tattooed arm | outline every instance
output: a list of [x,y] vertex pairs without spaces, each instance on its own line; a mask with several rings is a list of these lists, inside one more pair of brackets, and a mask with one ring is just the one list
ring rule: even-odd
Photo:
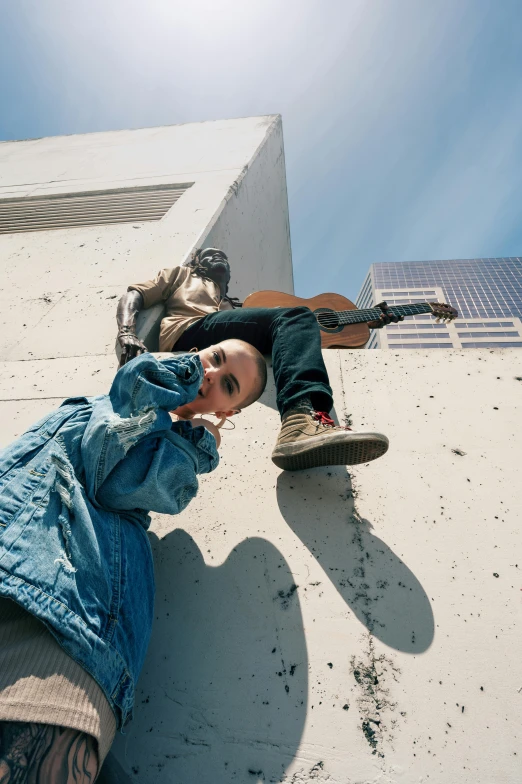
[[91,784],[95,780],[98,768],[97,742],[92,736],[74,729],[36,723],[0,722],[0,784],[63,784]]

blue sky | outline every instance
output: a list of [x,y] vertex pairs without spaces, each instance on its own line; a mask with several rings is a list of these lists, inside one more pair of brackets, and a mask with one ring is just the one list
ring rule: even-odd
[[0,0],[0,139],[12,139],[148,126],[272,113],[283,114],[296,291],[304,297],[332,289],[354,299],[371,262],[522,255],[522,2],[515,0],[188,0]]

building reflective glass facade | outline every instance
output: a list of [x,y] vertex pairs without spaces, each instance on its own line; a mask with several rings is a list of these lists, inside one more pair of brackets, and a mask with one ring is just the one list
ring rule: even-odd
[[418,316],[382,330],[373,332],[367,348],[435,348],[522,347],[522,259],[518,257],[502,258],[446,260],[415,262],[376,263],[371,266],[357,300],[358,308],[369,307],[385,299],[391,306],[426,301],[439,301],[448,303],[459,311],[459,318],[447,326],[436,324],[430,316]]

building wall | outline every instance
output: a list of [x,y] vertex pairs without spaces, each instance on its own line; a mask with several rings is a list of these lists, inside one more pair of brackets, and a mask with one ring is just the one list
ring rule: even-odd
[[390,436],[390,451],[381,460],[349,470],[332,467],[299,473],[282,473],[269,461],[279,424],[271,383],[261,401],[238,416],[235,429],[223,433],[222,463],[216,473],[202,478],[200,495],[178,519],[155,515],[152,538],[156,557],[157,599],[155,630],[138,691],[135,721],[116,742],[115,753],[136,782],[219,784],[261,782],[352,784],[372,783],[517,784],[521,778],[519,664],[522,636],[519,622],[522,533],[519,523],[521,442],[517,434],[522,408],[522,351],[449,350],[398,352],[324,351],[339,418],[352,414],[354,426],[380,430]]
[[429,314],[406,318],[404,322],[373,333],[366,347],[370,349],[377,348],[409,349],[430,348],[485,348],[522,347],[522,262],[519,258],[458,260],[427,262],[407,262],[372,265],[362,287],[357,300],[358,308],[370,307],[379,301],[385,301],[391,306],[400,306],[417,302],[446,302],[459,310],[459,317],[447,325],[435,322]]
[[[381,430],[390,437],[390,451],[380,460],[353,469],[329,468],[294,474],[281,472],[269,461],[279,424],[272,381],[260,401],[237,417],[235,430],[223,432],[222,462],[215,473],[202,477],[199,496],[179,517],[154,516],[151,535],[155,558],[157,594],[153,637],[137,693],[135,719],[116,740],[114,753],[137,784],[264,782],[355,784],[363,782],[458,784],[518,784],[521,778],[519,664],[522,637],[519,623],[522,534],[519,521],[520,499],[522,353],[516,350],[449,350],[442,352],[324,351],[340,421],[350,415],[355,427]],[[106,391],[114,368],[92,355],[75,368],[67,357],[49,362],[5,362],[0,380],[2,407],[2,439],[4,444],[50,406],[47,396]]]
[[[240,176],[228,192],[227,199],[218,219],[199,242],[201,246],[225,248],[232,264],[232,276],[230,290],[242,297],[256,290],[269,289],[293,293],[293,271],[289,260],[291,256],[282,123],[276,120],[270,133]],[[255,225],[255,232],[250,228]]]

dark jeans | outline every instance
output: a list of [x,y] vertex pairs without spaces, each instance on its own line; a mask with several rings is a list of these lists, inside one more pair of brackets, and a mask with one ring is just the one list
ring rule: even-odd
[[319,327],[312,312],[306,307],[289,308],[251,308],[217,312],[204,317],[186,330],[173,348],[178,351],[188,351],[195,346],[200,350],[227,339],[240,339],[248,342],[264,354],[272,354],[273,370],[277,394],[277,405],[281,415],[293,407],[302,397],[310,397],[314,409],[329,412],[333,406],[332,393],[321,351]]

